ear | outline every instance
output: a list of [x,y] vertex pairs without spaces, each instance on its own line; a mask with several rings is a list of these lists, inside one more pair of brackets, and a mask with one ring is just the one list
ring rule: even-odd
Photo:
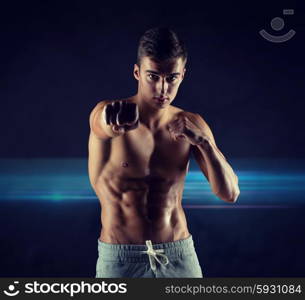
[[133,74],[136,80],[139,80],[140,74],[140,70],[138,65],[136,64],[134,64],[134,69]]
[[185,75],[186,69],[187,68],[184,68],[182,74],[182,80],[183,80]]

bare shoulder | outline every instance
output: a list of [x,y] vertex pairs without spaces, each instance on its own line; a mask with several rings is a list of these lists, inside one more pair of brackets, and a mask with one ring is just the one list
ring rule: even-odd
[[95,104],[95,106],[91,109],[89,118],[90,122],[90,125],[92,125],[92,123],[96,116],[103,108],[106,104],[110,103],[110,101],[108,100],[103,100],[99,101],[99,102]]
[[175,106],[171,106],[173,119],[180,116],[184,116],[188,118],[196,124],[196,125],[201,126],[208,126],[208,125],[205,120],[200,114],[192,112],[187,111]]
[[106,105],[106,104],[111,103],[112,100],[102,100],[98,102],[97,102],[91,111],[91,113],[101,108]]

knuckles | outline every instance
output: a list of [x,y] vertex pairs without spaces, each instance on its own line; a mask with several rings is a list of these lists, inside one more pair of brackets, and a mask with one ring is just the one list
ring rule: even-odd
[[139,117],[138,108],[136,103],[130,103],[125,100],[121,100],[119,101],[115,101],[106,105],[104,113],[104,121],[105,119],[107,125],[117,125],[121,126],[128,125],[136,125],[137,122]]

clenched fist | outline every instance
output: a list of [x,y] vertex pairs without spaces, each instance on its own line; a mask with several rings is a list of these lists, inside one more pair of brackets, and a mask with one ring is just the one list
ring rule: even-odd
[[106,105],[103,110],[102,115],[103,119],[106,124],[111,126],[112,130],[116,133],[122,134],[130,130],[137,128],[139,124],[139,114],[138,107],[136,103],[132,103],[125,100],[121,100],[119,101],[115,101]]
[[183,139],[193,145],[198,145],[202,143],[204,143],[210,140],[210,139],[204,130],[202,126],[200,127],[198,119],[193,117],[191,118],[186,116],[186,114],[179,114],[177,118],[168,125],[168,129],[170,134],[172,138],[176,141],[179,139]]

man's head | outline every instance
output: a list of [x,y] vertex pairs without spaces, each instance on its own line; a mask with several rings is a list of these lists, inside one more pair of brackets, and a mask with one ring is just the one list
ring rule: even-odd
[[[134,75],[138,82],[138,92],[140,95],[142,100],[155,107],[161,108],[169,105],[171,101],[173,101],[177,93],[179,87],[184,77],[185,69],[185,65],[187,61],[187,52],[184,44],[170,28],[154,28],[145,32],[140,40],[138,50],[137,64],[134,65]],[[166,98],[167,100],[163,102],[155,99],[155,97]]]

